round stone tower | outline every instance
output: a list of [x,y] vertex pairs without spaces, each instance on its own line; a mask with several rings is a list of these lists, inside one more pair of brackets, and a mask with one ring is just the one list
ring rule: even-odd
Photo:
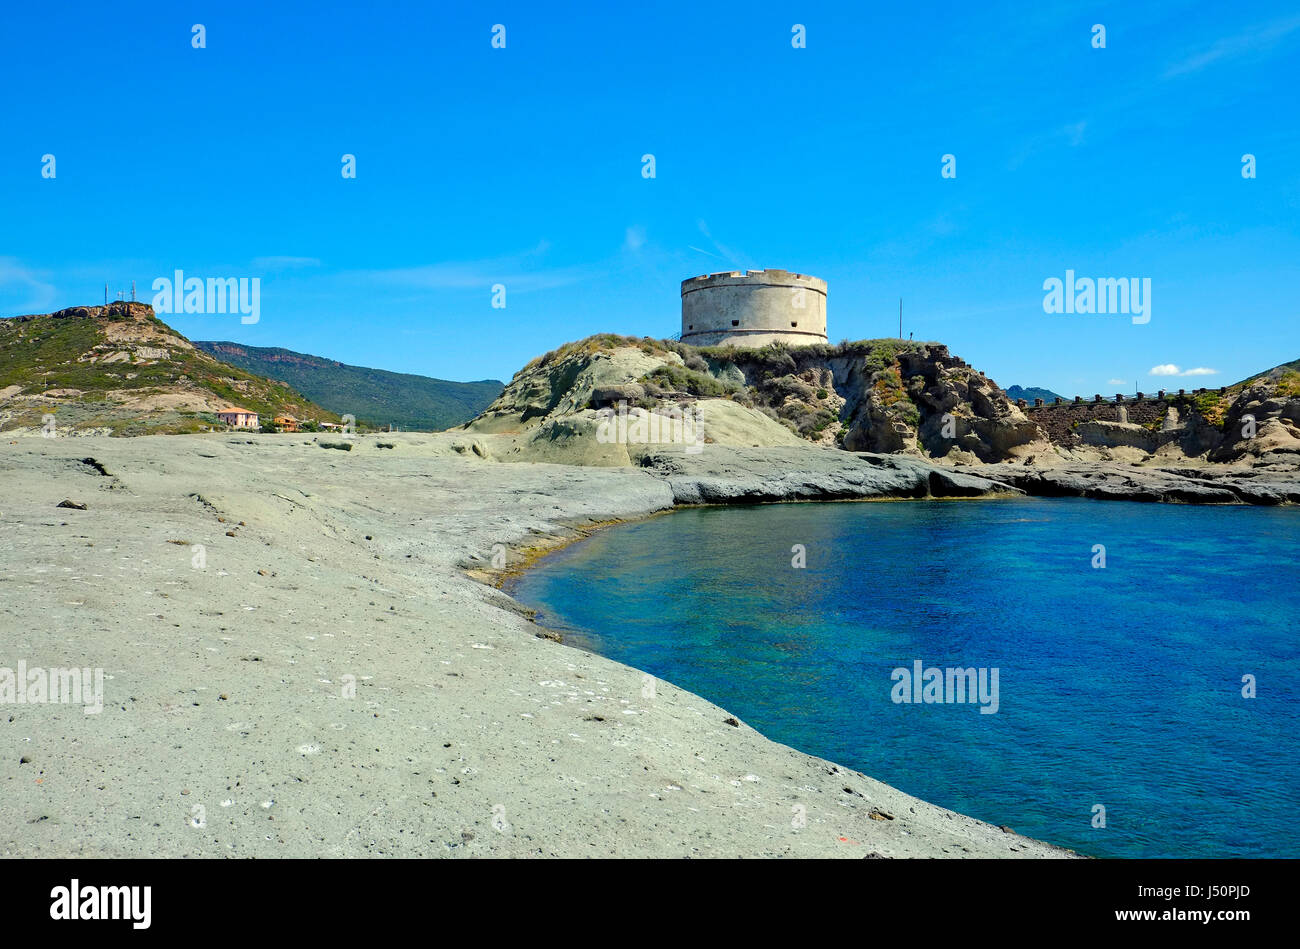
[[781,270],[714,273],[685,280],[681,284],[682,318],[681,342],[697,346],[726,345],[756,347],[779,341],[788,345],[804,345],[827,342],[826,303],[827,283],[818,278]]

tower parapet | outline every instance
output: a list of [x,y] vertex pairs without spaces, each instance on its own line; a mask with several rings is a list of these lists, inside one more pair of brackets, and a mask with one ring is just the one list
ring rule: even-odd
[[682,317],[681,341],[696,346],[725,345],[756,347],[774,342],[800,346],[827,342],[826,303],[827,283],[819,278],[780,270],[751,270],[716,273],[688,279],[681,283]]

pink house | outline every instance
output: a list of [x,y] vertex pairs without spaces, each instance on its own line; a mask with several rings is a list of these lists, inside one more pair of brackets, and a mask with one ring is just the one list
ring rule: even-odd
[[224,423],[237,428],[260,428],[258,413],[235,407],[229,407],[217,412],[218,419]]

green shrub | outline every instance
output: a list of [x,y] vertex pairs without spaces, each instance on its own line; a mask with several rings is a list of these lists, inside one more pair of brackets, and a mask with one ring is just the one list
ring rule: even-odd
[[657,385],[663,390],[690,394],[699,397],[723,397],[733,390],[712,376],[692,369],[673,366],[660,366],[644,377],[642,381],[651,385]]

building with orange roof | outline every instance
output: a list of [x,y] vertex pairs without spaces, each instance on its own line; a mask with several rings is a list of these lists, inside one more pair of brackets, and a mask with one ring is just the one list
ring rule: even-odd
[[258,413],[238,407],[228,407],[217,412],[217,416],[220,421],[234,428],[260,428]]

